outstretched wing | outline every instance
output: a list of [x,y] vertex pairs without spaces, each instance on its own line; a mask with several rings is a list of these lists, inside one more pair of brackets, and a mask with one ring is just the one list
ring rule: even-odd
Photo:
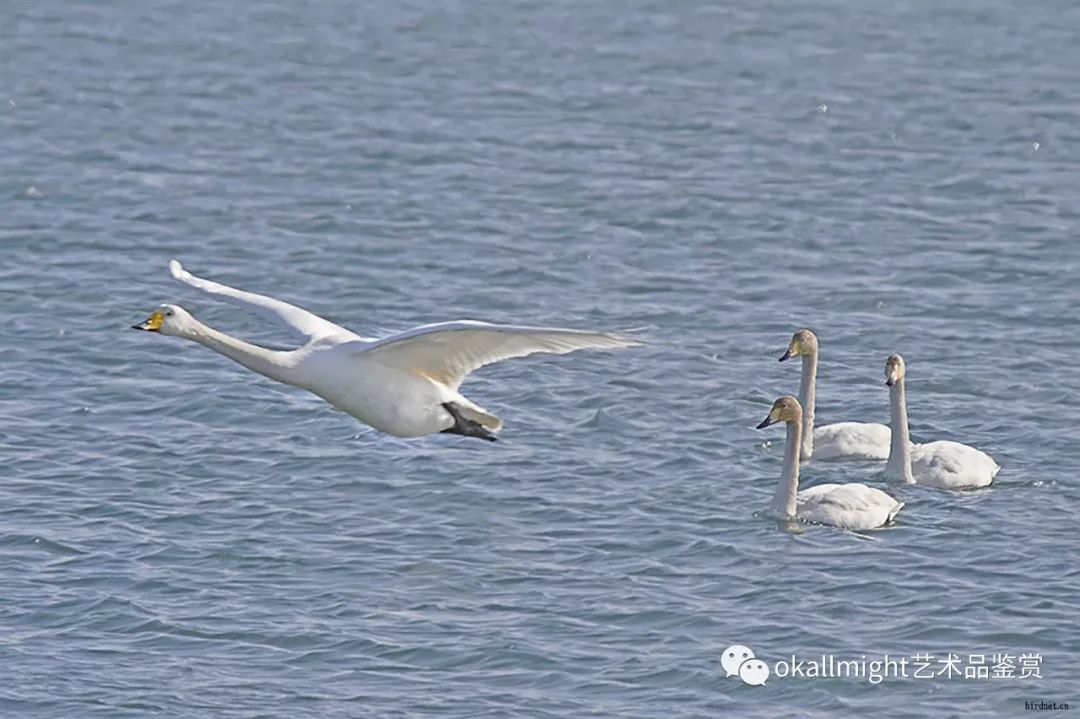
[[169,268],[172,275],[177,280],[208,293],[222,296],[262,312],[281,321],[302,335],[311,339],[330,337],[338,337],[344,340],[363,339],[354,333],[340,326],[301,308],[270,297],[237,289],[194,276],[184,269],[176,259],[170,261]]
[[563,354],[585,348],[610,349],[640,345],[638,341],[614,334],[566,329],[491,324],[482,322],[464,320],[422,326],[357,348],[380,363],[421,373],[456,390],[470,372],[485,365],[506,359],[540,353]]

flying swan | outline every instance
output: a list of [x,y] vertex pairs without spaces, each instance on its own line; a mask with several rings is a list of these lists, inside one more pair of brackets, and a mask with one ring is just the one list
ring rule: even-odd
[[840,422],[815,428],[816,382],[818,359],[818,338],[809,328],[795,332],[787,350],[778,360],[782,362],[794,356],[802,356],[802,371],[799,398],[804,414],[804,427],[801,460],[846,458],[857,459],[885,460],[889,454],[891,432],[888,426],[878,423]]
[[911,484],[916,484],[945,489],[967,489],[988,486],[1001,468],[989,455],[973,447],[952,441],[938,441],[917,445],[910,443],[905,391],[906,364],[900,354],[893,354],[887,360],[885,370],[886,384],[890,389],[890,405],[891,425],[895,430],[886,466],[886,476]]
[[776,400],[766,418],[756,427],[760,429],[778,422],[786,422],[787,430],[783,472],[770,507],[771,512],[785,518],[794,518],[807,522],[834,526],[851,530],[866,530],[883,526],[891,522],[904,505],[883,491],[860,483],[822,484],[798,491],[800,442],[803,422],[803,410],[796,397],[785,395]]
[[462,381],[472,370],[501,360],[539,353],[562,354],[585,348],[611,349],[640,345],[637,341],[614,334],[566,329],[492,324],[466,320],[426,325],[380,339],[365,338],[308,311],[273,298],[237,289],[191,275],[174,259],[168,264],[173,278],[208,293],[218,295],[272,315],[306,338],[306,343],[294,350],[278,351],[248,343],[203,324],[178,305],[162,304],[147,320],[133,328],[193,340],[269,378],[307,390],[381,432],[400,437],[416,437],[442,432],[495,441],[502,420],[458,393]]

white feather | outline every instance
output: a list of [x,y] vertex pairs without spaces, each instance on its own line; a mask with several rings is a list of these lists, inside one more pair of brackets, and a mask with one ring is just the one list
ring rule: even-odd
[[973,447],[952,441],[942,440],[923,444],[913,445],[911,451],[911,470],[916,484],[945,489],[960,489],[984,487],[990,485],[1000,469],[996,461],[986,453]]
[[169,262],[170,272],[175,279],[205,292],[223,297],[261,312],[279,320],[303,336],[310,339],[327,338],[338,338],[342,340],[360,340],[360,336],[311,312],[274,298],[233,288],[213,281],[195,277],[182,267],[181,263],[174,259]]
[[381,431],[401,437],[416,437],[461,427],[448,408],[492,431],[501,428],[501,420],[460,394],[459,385],[470,372],[491,362],[538,353],[562,354],[585,348],[609,349],[633,346],[641,343],[612,334],[569,329],[490,324],[467,320],[423,326],[379,340],[367,339],[310,312],[274,298],[241,290],[193,276],[174,260],[169,265],[173,277],[197,289],[223,297],[271,315],[309,339],[302,347],[288,351],[276,351],[250,344],[207,326],[174,304],[162,307],[158,327],[141,327],[197,341],[252,370],[276,380],[309,390],[343,411]]
[[581,349],[612,349],[639,345],[636,341],[611,334],[566,329],[492,324],[477,321],[462,320],[418,327],[356,348],[372,359],[388,366],[411,370],[432,378],[455,390],[469,373],[487,364],[510,358],[522,357],[537,353],[563,354]]
[[915,445],[910,441],[906,397],[906,364],[900,355],[891,355],[886,364],[886,375],[890,390],[890,414],[892,426],[895,430],[886,467],[887,476],[907,483],[952,490],[968,489],[989,486],[1001,468],[990,455],[973,447],[953,441],[944,440]]
[[864,530],[880,527],[892,521],[904,504],[881,490],[859,483],[848,483],[842,484],[828,483],[800,490],[797,496],[797,516],[807,522],[823,524],[854,530]]
[[814,433],[813,458],[819,460],[841,458],[876,460],[884,460],[888,458],[891,429],[886,425],[878,423],[840,422],[815,428]]

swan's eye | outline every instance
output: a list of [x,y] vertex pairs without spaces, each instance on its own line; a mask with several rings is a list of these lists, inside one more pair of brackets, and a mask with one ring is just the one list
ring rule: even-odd
[[164,314],[168,317],[174,316],[172,311],[168,311]]

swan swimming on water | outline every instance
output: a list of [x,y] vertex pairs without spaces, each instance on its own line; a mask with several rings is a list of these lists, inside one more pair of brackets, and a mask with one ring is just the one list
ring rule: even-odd
[[795,397],[787,395],[776,400],[766,418],[756,427],[760,429],[778,422],[786,422],[787,432],[783,472],[770,507],[771,512],[785,518],[795,518],[807,522],[829,525],[852,530],[865,530],[883,526],[890,523],[904,505],[883,491],[858,483],[831,483],[818,485],[799,491],[800,448],[803,420],[803,409]]
[[787,350],[778,360],[782,362],[794,356],[802,356],[802,373],[799,398],[804,414],[804,427],[801,460],[843,458],[885,460],[889,454],[891,432],[888,426],[878,423],[840,422],[815,428],[814,421],[816,402],[816,382],[818,359],[818,338],[809,328],[795,332]]
[[416,437],[443,432],[495,441],[502,420],[458,393],[462,381],[472,371],[492,362],[539,353],[562,354],[585,348],[610,349],[641,345],[638,341],[610,333],[497,324],[465,320],[420,326],[382,339],[365,338],[308,311],[273,298],[236,289],[191,275],[174,259],[168,264],[173,277],[200,290],[227,298],[272,315],[306,338],[306,344],[289,351],[272,350],[240,340],[206,325],[177,305],[163,304],[146,320],[133,328],[194,340],[269,378],[313,392],[337,408],[380,431],[400,437]]
[[989,455],[973,447],[952,441],[938,441],[917,445],[910,443],[905,392],[906,363],[898,353],[887,358],[885,370],[886,384],[890,389],[890,403],[891,425],[895,429],[886,468],[886,476],[908,483],[947,489],[966,489],[990,485],[1001,467]]

